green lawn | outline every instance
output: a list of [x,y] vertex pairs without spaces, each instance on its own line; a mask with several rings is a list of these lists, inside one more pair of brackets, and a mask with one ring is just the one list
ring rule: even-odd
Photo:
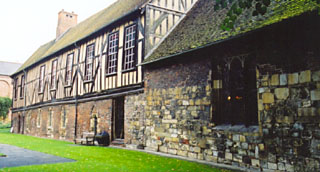
[[144,171],[148,172],[153,171],[203,171],[214,171],[218,172],[220,171],[227,172],[227,170],[216,169],[206,165],[180,160],[152,155],[145,153],[105,147],[85,146],[75,146],[74,144],[67,142],[48,139],[43,139],[29,136],[13,134],[9,133],[8,129],[0,129],[0,143],[12,145],[59,156],[76,160],[77,162],[46,165],[39,165],[19,167],[0,169],[0,171],[11,171],[9,172],[18,171],[29,172],[42,171],[84,171],[92,172],[105,171],[135,171],[140,172]]

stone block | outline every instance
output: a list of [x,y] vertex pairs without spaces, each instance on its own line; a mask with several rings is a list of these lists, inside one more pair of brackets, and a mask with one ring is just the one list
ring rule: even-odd
[[207,146],[207,140],[204,138],[200,140],[198,146],[201,148],[206,148]]
[[190,150],[190,146],[185,144],[184,143],[181,147],[181,150],[188,151]]
[[315,81],[320,81],[320,71],[316,71],[312,73],[312,80]]
[[241,148],[244,149],[248,149],[248,143],[244,142],[242,143],[241,144]]
[[283,171],[287,170],[285,168],[285,164],[284,163],[280,163],[279,161],[278,165],[278,169],[282,171]]
[[288,85],[292,85],[300,83],[299,82],[299,74],[297,73],[292,73],[294,74],[289,74],[288,77]]
[[245,136],[241,135],[240,136],[240,142],[246,142],[246,140]]
[[256,167],[260,167],[260,160],[256,159],[251,159],[251,162],[252,166]]
[[279,84],[279,75],[277,74],[273,75],[271,77],[270,85],[273,86],[278,86]]
[[159,149],[160,152],[168,153],[168,148],[165,146],[160,146]]
[[287,85],[288,81],[287,76],[286,74],[281,74],[280,77],[280,85],[282,86]]
[[218,157],[219,153],[218,151],[213,151],[213,155],[214,157]]
[[260,151],[264,151],[265,147],[264,149],[264,144],[259,144],[258,146]]
[[233,158],[233,157],[232,153],[230,153],[226,152],[225,155],[225,159],[230,160],[234,159]]
[[167,120],[163,119],[162,122],[163,123],[176,124],[179,122],[175,119],[173,120]]
[[183,156],[187,157],[188,155],[188,151],[186,151],[178,150],[177,153],[177,155],[182,156]]
[[197,159],[202,160],[204,160],[204,155],[202,154],[198,154],[198,155]]
[[311,71],[310,70],[306,70],[306,71],[301,72],[299,76],[299,83],[304,83],[311,82]]
[[193,150],[194,152],[199,153],[201,152],[201,148],[197,147],[194,147]]
[[168,149],[168,153],[171,154],[176,155],[177,154],[177,150],[175,149]]
[[285,168],[287,172],[294,172],[294,166],[290,164],[285,164]]
[[320,100],[320,89],[315,90],[311,91],[311,100],[314,101]]
[[275,94],[276,98],[280,100],[284,100],[288,98],[289,96],[289,89],[287,88],[276,88],[275,90]]
[[262,96],[263,103],[268,104],[274,103],[274,94],[270,93],[263,93]]
[[235,134],[232,136],[232,140],[235,141],[240,141],[240,135],[239,134]]
[[188,152],[188,157],[190,158],[197,159],[197,155],[199,154],[196,153]]
[[189,101],[185,100],[183,100],[182,103],[183,106],[187,106],[190,105]]
[[279,169],[278,168],[278,165],[276,163],[272,163],[268,162],[268,169],[275,170]]

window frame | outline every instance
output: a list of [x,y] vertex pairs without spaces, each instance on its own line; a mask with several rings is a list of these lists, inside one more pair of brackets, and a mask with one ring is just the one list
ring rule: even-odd
[[53,128],[53,110],[51,109],[49,110],[48,119],[48,128],[51,129]]
[[40,108],[38,111],[36,124],[38,129],[39,128],[41,127],[41,122],[42,118],[41,120],[42,116],[41,118],[42,114],[41,115],[42,111]]
[[[122,63],[122,72],[127,72],[131,71],[136,70],[137,66],[136,68],[138,53],[137,48],[138,50],[138,27],[136,23],[132,23],[134,24],[129,25],[124,28],[123,48]],[[127,38],[127,29],[131,28],[129,27],[135,27],[134,32],[135,30],[134,41],[135,41],[133,45],[134,45],[134,47],[126,48]],[[132,49],[133,53],[134,53],[132,58],[133,58],[132,62],[132,66],[129,68],[126,67],[126,64],[131,62],[126,62],[127,57],[126,55],[126,51],[130,49]]]
[[[235,125],[243,125],[247,126],[258,125],[258,112],[257,108],[258,106],[257,99],[256,74],[254,66],[256,66],[255,62],[247,57],[242,59],[236,57],[231,60],[227,58],[227,60],[222,60],[219,62],[213,63],[213,68],[212,81],[213,85],[212,94],[213,108],[211,121],[218,125],[228,124]],[[233,70],[232,67],[233,59],[240,60],[241,66],[242,64],[241,72],[237,71],[237,66]],[[238,84],[234,84],[238,79],[238,77],[242,79]],[[239,76],[230,76],[235,73],[239,74]],[[219,70],[214,68],[219,66]],[[256,104],[254,107],[251,105],[255,103]],[[237,114],[232,112],[237,111]]]
[[[72,85],[72,82],[73,68],[74,52],[67,55],[66,63],[66,67],[65,80],[65,86],[68,87]],[[68,73],[70,70],[70,80],[68,79],[69,77],[68,78]],[[71,58],[71,61],[69,61],[69,58]],[[71,65],[68,63],[71,62]],[[70,69],[68,68],[71,67]]]
[[23,75],[21,76],[20,91],[20,99],[23,99],[24,97],[25,82],[25,75]]
[[[47,65],[43,64],[45,65],[40,66],[40,70],[39,75],[40,73],[39,80],[39,86],[38,90],[39,94],[45,93],[44,92],[45,88],[44,87],[45,81],[44,83],[45,77],[45,66]],[[43,72],[42,70],[43,68]]]
[[[93,80],[94,70],[94,66],[95,50],[95,43],[93,43],[86,46],[85,68],[84,82],[92,82]],[[90,75],[88,74],[90,69],[88,69],[88,66],[91,64],[91,78],[89,78]],[[92,47],[92,56],[89,56],[89,51],[90,53],[89,48]],[[90,62],[92,63],[89,63],[88,62],[89,58],[92,58]]]
[[[119,31],[114,31],[116,32],[109,33],[108,36],[108,44],[107,48],[106,63],[106,76],[115,75],[117,74],[118,66],[119,47],[120,36]],[[117,39],[116,46],[111,48],[115,48],[116,49],[115,52],[111,52],[114,54],[109,54],[111,53],[110,48],[111,50],[110,44],[111,46],[110,37],[116,34],[117,35]],[[115,58],[111,60],[115,61],[114,64],[115,62],[114,66],[110,66],[110,62],[112,57],[116,57]],[[114,71],[113,72],[109,72],[110,67],[112,69],[113,67]]]
[[[58,59],[56,59],[52,61],[51,70],[51,80],[50,89],[52,90],[56,90],[57,88],[57,73],[58,63]],[[54,66],[55,64],[55,68]]]
[[63,108],[61,118],[61,128],[66,128],[67,120],[67,115],[66,110],[67,109]]
[[17,100],[18,95],[17,97],[18,91],[18,77],[14,78],[14,79],[13,83],[14,81],[13,92],[14,95],[13,96],[14,100]]

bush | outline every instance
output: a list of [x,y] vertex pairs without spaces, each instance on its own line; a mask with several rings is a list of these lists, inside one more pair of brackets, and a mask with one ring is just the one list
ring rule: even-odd
[[11,124],[4,124],[0,122],[0,129],[2,129],[11,128]]
[[12,100],[10,98],[0,97],[0,118],[1,118],[5,119],[7,116],[10,108],[12,104]]

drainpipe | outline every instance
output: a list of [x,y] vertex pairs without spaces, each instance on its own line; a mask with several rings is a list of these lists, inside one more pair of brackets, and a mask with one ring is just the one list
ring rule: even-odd
[[23,89],[24,95],[23,94],[24,100],[23,113],[22,122],[23,122],[22,127],[22,134],[24,134],[25,120],[26,103],[26,84],[25,84],[27,80],[27,71],[26,73],[25,69],[23,70],[24,76],[24,84],[23,82],[24,86],[24,91]]
[[77,134],[77,130],[78,120],[77,122],[78,116],[78,112],[77,108],[78,104],[78,72],[79,68],[80,52],[80,48],[75,42],[74,45],[78,50],[77,65],[76,76],[77,74],[76,79],[77,79],[76,82],[76,88],[75,103],[75,127],[74,132],[75,130],[74,137],[74,143],[76,143]]

